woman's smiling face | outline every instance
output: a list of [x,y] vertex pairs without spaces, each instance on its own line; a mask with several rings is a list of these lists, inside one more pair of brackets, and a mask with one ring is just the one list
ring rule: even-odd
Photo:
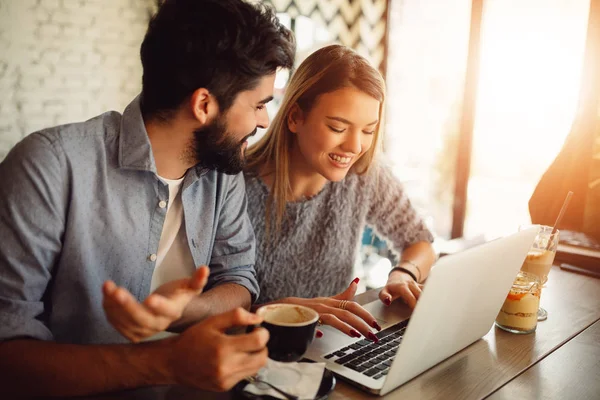
[[374,132],[379,122],[380,101],[353,87],[346,87],[319,96],[308,113],[302,112],[296,105],[288,117],[288,127],[295,137],[293,149],[294,155],[294,160],[302,163],[305,170],[318,173],[330,181],[340,181],[345,177],[350,168],[373,144]]

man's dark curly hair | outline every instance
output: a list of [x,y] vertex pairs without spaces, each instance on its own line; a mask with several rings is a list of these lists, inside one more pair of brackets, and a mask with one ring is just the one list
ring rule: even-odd
[[241,0],[166,0],[151,20],[141,48],[141,57],[143,72],[141,107],[144,117],[166,119],[198,88],[206,88],[217,99],[220,111],[224,112],[231,106],[238,93],[255,88],[262,77],[272,74],[279,68],[292,68],[295,54],[295,41],[292,33],[279,22],[271,8],[265,5],[253,5]]

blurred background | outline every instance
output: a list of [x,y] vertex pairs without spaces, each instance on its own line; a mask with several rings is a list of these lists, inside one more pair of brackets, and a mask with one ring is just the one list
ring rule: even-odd
[[[539,181],[559,153],[568,135],[591,137],[581,157],[592,161],[586,166],[588,186],[580,204],[595,213],[600,202],[600,143],[596,129],[598,117],[597,46],[598,0],[270,0],[282,21],[295,32],[298,45],[298,63],[318,47],[335,42],[353,47],[380,69],[386,79],[388,95],[384,132],[384,154],[437,238],[435,245],[441,252],[453,252],[466,242],[490,239],[515,231],[519,225],[531,222],[527,204]],[[24,135],[48,126],[84,120],[108,110],[122,110],[141,89],[141,66],[138,52],[148,21],[158,7],[160,0],[0,0],[0,161]],[[384,242],[365,231],[357,272],[375,287],[384,279],[393,259]],[[276,111],[290,72],[282,70],[276,80],[276,100],[268,106],[271,117]],[[562,203],[564,193],[557,191],[554,196]],[[573,131],[577,125],[583,133]]]

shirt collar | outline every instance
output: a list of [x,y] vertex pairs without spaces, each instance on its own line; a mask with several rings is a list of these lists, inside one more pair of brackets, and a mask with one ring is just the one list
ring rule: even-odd
[[[151,145],[141,112],[140,103],[140,94],[125,108],[122,116],[120,128],[119,143],[119,166],[122,168],[149,171],[157,174],[156,166]],[[193,182],[199,179],[209,171],[196,166],[191,168],[185,175],[191,175],[189,183]],[[189,185],[184,182],[184,188]]]
[[140,96],[138,95],[124,110],[121,121],[119,139],[119,166],[123,168],[150,171],[156,173],[156,167],[151,145],[141,112],[140,105]]

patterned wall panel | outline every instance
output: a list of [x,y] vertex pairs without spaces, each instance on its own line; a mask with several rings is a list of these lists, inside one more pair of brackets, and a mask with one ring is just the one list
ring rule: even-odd
[[387,6],[388,0],[263,0],[274,6],[277,11],[287,13],[293,18],[300,15],[308,17],[312,20],[323,25],[332,35],[335,41],[355,49],[361,54],[365,56],[385,74]]

